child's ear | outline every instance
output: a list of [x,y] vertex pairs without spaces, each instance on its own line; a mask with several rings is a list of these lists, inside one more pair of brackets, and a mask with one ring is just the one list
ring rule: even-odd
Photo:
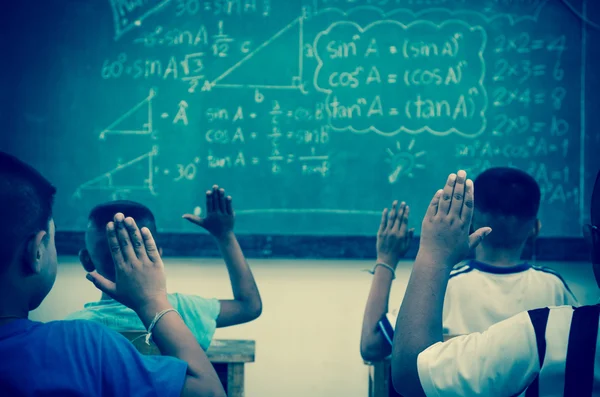
[[79,251],[79,258],[80,262],[84,268],[87,272],[92,272],[96,270],[91,258],[87,249],[83,249]]
[[536,219],[533,227],[530,234],[530,238],[534,239],[538,237],[540,233],[542,226],[542,224],[540,220],[538,219]]
[[47,236],[47,231],[38,231],[30,240],[27,245],[27,249],[25,253],[24,262],[24,271],[28,274],[38,274],[42,269],[42,261],[41,261],[44,249],[45,249],[44,243]]

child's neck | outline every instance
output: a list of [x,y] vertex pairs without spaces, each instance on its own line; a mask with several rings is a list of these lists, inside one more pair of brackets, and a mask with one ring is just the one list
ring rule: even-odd
[[480,246],[476,248],[475,260],[481,262],[485,263],[491,266],[500,267],[512,267],[518,265],[521,261],[522,248],[508,249],[490,249],[480,245]]

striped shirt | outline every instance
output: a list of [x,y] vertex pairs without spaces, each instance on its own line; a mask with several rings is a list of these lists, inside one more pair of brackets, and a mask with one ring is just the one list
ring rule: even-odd
[[571,396],[575,397],[600,396],[600,357],[598,332],[600,315],[600,305],[577,307],[565,306],[537,309],[518,314],[491,327],[485,332],[466,335],[432,345],[418,356],[417,365],[421,384],[427,397],[450,396],[521,396],[525,397],[544,396]]
[[[567,305],[578,306],[577,300],[560,274],[549,268],[534,266],[526,263],[506,268],[494,267],[478,261],[471,261],[464,264],[458,264],[451,272],[444,301],[443,316],[444,334],[459,335],[484,331],[492,325],[525,311],[542,307]],[[379,323],[380,328],[391,346],[397,316],[388,313]]]

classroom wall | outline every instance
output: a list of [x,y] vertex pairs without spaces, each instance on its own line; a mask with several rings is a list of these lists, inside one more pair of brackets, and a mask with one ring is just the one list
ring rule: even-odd
[[[215,337],[223,339],[256,339],[256,362],[247,366],[246,379],[246,397],[328,397],[332,396],[367,397],[367,372],[359,353],[359,344],[362,316],[372,276],[360,270],[372,267],[371,261],[271,260],[257,260],[250,262],[263,298],[263,314],[257,321],[245,325],[217,330]],[[207,297],[231,298],[232,294],[225,266],[219,259],[165,258],[169,291],[197,294]],[[84,303],[99,298],[99,292],[84,278],[85,273],[74,257],[62,257],[56,284],[48,297],[38,309],[31,314],[32,319],[42,321],[60,319],[70,312],[80,309]],[[551,263],[551,267],[561,272],[580,301],[585,304],[595,303],[598,297],[591,266],[585,263]],[[399,267],[393,286],[390,309],[397,309],[402,299],[410,271],[411,262],[402,262]]]

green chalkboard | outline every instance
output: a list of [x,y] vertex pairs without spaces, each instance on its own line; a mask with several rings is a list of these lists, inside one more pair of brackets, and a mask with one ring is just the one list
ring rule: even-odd
[[416,227],[431,196],[449,173],[463,167],[473,177],[490,166],[516,166],[534,175],[544,192],[541,216],[547,236],[578,236],[584,216],[585,112],[586,106],[585,45],[581,20],[560,1],[404,0],[353,1],[347,0],[101,0],[92,2],[61,1],[38,7],[44,21],[22,34],[22,39],[44,48],[35,58],[28,49],[21,49],[28,67],[20,71],[30,92],[37,91],[23,111],[29,141],[44,147],[34,161],[59,187],[56,220],[60,229],[81,230],[91,206],[117,197],[146,202],[157,215],[160,229],[173,232],[195,230],[180,219],[181,213],[201,210],[204,190],[216,183],[227,188],[237,204],[238,232],[255,234],[354,235],[373,234],[381,212],[394,199],[406,200],[412,207]]

